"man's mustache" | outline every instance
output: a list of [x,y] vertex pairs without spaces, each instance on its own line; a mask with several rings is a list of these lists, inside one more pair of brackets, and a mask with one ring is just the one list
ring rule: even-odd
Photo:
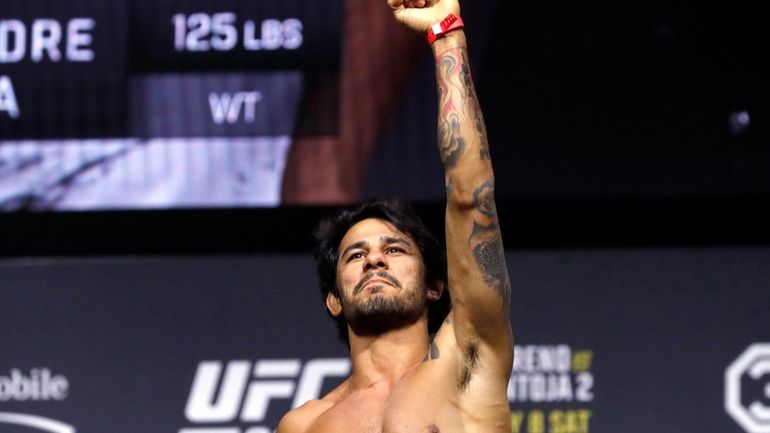
[[354,287],[353,294],[359,293],[363,288],[366,283],[373,278],[379,278],[387,281],[395,287],[401,289],[402,287],[399,281],[385,272],[386,271],[379,271],[375,272],[370,272],[364,275],[360,282]]

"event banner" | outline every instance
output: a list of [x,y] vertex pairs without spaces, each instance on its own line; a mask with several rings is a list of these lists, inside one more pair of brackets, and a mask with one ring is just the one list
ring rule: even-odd
[[[283,412],[325,394],[351,373],[348,353],[325,311],[309,254],[248,256],[21,259],[0,260],[0,433],[136,433],[272,433]],[[511,317],[515,338],[515,360],[508,388],[512,433],[767,433],[770,429],[770,248],[650,248],[619,249],[508,251],[507,258],[513,289]]]
[[[302,105],[312,98],[318,111],[337,113],[336,93],[320,87],[322,82],[336,87],[343,25],[342,0],[319,2],[304,0],[261,1],[239,0],[113,0],[109,1],[3,0],[0,4],[0,211],[17,210],[156,208],[277,205],[288,150],[308,109]],[[336,124],[311,125],[302,130],[307,136],[336,135]],[[193,179],[204,179],[211,189],[194,186]]]

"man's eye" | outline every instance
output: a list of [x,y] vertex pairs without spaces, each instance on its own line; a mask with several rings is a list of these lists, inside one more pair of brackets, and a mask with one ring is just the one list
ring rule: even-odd
[[400,248],[394,247],[392,247],[388,249],[388,253],[396,253],[404,251]]
[[359,252],[357,252],[350,255],[349,260],[359,259],[363,257],[363,253]]

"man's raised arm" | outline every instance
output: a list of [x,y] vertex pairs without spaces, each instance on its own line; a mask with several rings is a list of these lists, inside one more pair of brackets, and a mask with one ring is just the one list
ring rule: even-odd
[[449,286],[454,308],[455,331],[459,340],[478,338],[501,349],[509,349],[510,341],[509,311],[510,305],[510,283],[508,278],[494,197],[494,179],[484,121],[472,80],[464,32],[457,30],[434,42],[433,47],[436,60],[439,101],[438,133],[440,154],[444,164],[447,199],[446,220],[446,236],[448,260]]
[[[485,125],[471,75],[464,32],[461,28],[447,31],[431,45],[435,58],[439,98],[438,133],[440,154],[444,165],[447,197],[446,226],[449,285],[453,306],[452,318],[457,341],[462,348],[481,343],[499,354],[512,354],[512,339],[509,320],[510,288],[494,199],[494,179]],[[458,0],[408,1],[388,0],[397,18],[415,30],[427,32],[433,24],[441,22],[450,14],[460,16]],[[442,24],[450,29],[455,25],[451,18]]]

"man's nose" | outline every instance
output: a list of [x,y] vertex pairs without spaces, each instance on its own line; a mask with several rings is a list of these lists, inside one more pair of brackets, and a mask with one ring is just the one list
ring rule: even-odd
[[364,270],[367,271],[374,269],[387,269],[387,261],[385,255],[381,252],[377,250],[372,250],[366,255],[366,259],[364,263]]

